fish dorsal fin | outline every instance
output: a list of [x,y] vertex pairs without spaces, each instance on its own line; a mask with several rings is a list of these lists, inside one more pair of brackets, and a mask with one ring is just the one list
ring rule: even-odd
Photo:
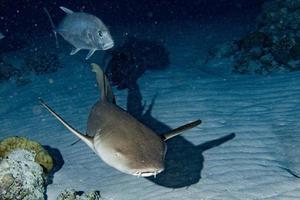
[[170,131],[164,134],[163,134],[162,138],[163,136],[164,141],[166,141],[182,133],[182,132],[195,127],[199,125],[200,123],[201,125],[201,120],[198,120],[194,121],[190,123],[184,125]]
[[103,101],[107,101],[113,103],[115,103],[115,98],[114,96],[111,88],[107,78],[104,73],[102,69],[97,64],[93,63],[91,64],[92,68],[92,71],[96,73],[96,77],[98,84],[101,96],[101,100]]
[[83,141],[94,151],[93,138],[89,136],[84,135],[74,128],[69,124],[60,116],[49,106],[41,99],[39,97],[39,101],[41,104],[43,106],[58,120],[71,132],[78,137]]
[[60,7],[61,11],[62,10],[67,14],[72,14],[75,13],[71,10],[65,7],[61,6]]

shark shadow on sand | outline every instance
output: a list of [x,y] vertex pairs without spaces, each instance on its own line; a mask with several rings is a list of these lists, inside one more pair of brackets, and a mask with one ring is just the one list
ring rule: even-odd
[[[146,178],[149,180],[155,183],[155,184],[170,188],[178,188],[187,187],[193,184],[198,183],[201,178],[201,172],[203,168],[204,159],[203,152],[210,149],[218,146],[234,138],[236,134],[232,133],[223,137],[203,143],[199,145],[195,145],[190,142],[180,135],[171,139],[167,143],[168,149],[165,160],[165,170],[161,173],[156,176],[156,178],[152,176]],[[145,109],[145,105],[142,105],[142,98],[139,87],[137,83],[132,83],[128,88],[127,107],[127,111],[132,115],[139,120],[144,124],[159,134],[170,131],[171,129],[170,127],[156,119],[150,114],[154,105],[156,96],[155,96],[145,112],[143,112]],[[200,132],[198,137],[201,137]]]

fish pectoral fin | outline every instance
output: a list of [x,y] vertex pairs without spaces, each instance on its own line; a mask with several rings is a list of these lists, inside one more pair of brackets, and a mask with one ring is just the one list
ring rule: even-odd
[[85,59],[87,60],[94,54],[97,49],[91,49],[87,55]]
[[195,127],[199,125],[200,123],[201,125],[201,120],[198,120],[194,121],[190,123],[184,125],[174,129],[164,134],[163,134],[162,138],[163,136],[164,141],[168,141],[167,140],[172,138],[182,133],[182,132]]
[[64,12],[68,14],[72,14],[75,13],[71,10],[65,7],[61,6],[60,5],[60,9],[64,11]]
[[75,54],[81,50],[80,48],[74,48],[70,53],[70,55],[74,55]]
[[78,137],[83,141],[94,151],[93,138],[89,136],[85,135],[84,135],[74,128],[69,124],[58,114],[49,106],[40,98],[39,99],[40,104],[44,107],[58,120],[71,132]]

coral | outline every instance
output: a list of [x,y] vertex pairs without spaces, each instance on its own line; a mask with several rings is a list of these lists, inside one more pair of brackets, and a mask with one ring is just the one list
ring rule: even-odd
[[299,64],[300,56],[300,0],[270,0],[263,3],[262,12],[257,19],[257,26],[256,30],[237,41],[238,47],[237,51],[231,54],[227,56],[233,58],[234,62],[233,71],[242,74],[246,73],[267,74],[269,73],[286,71],[287,72],[300,70]]
[[20,74],[20,70],[15,67],[12,65],[0,59],[0,82],[3,81],[8,80],[12,77]]
[[256,31],[252,33],[251,33],[243,38],[239,41],[238,42],[239,48],[242,49],[250,49],[254,47],[266,46],[271,44],[270,38],[269,38],[267,34],[266,34],[262,32]]
[[61,66],[57,55],[53,53],[37,50],[34,51],[34,52],[25,58],[26,67],[31,71],[32,71],[37,74],[42,74],[56,72]]
[[100,200],[101,198],[99,192],[91,192],[87,194],[79,195],[79,192],[77,192],[74,190],[66,189],[68,190],[63,191],[57,198],[57,200]]
[[16,149],[10,152],[5,158],[0,158],[0,199],[11,200],[45,200],[45,188],[43,175],[44,173],[42,167],[34,161],[36,156],[34,151],[30,151],[22,149]]
[[292,59],[296,60],[299,59],[300,59],[300,38],[296,38],[295,43],[293,47],[291,47],[290,52]]
[[24,33],[19,34],[19,33],[14,32],[14,33],[10,35],[11,34],[5,33],[5,39],[0,40],[0,54],[10,52],[14,52],[21,49],[25,48],[28,44],[28,40],[24,37]]
[[16,149],[23,149],[36,152],[35,153],[35,162],[36,162],[42,166],[46,171],[46,172],[50,172],[53,167],[53,160],[52,158],[46,150],[38,143],[34,141],[29,140],[23,137],[10,137],[5,139],[0,142],[0,156],[1,158],[5,158],[8,154]]
[[207,56],[206,61],[207,61],[212,58],[217,58],[219,59],[229,57],[231,56],[239,50],[239,46],[238,46],[237,42],[229,42],[231,43],[227,43],[220,45],[215,46],[209,50],[208,54],[208,58]]

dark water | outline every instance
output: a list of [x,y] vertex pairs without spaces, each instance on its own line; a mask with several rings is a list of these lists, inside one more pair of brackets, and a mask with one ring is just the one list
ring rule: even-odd
[[26,33],[51,29],[42,7],[46,7],[50,12],[55,22],[58,22],[65,15],[58,6],[64,6],[74,11],[82,11],[94,14],[100,18],[108,25],[126,23],[124,24],[151,22],[162,23],[166,21],[199,20],[203,20],[231,18],[235,19],[249,16],[255,18],[264,0],[193,0],[189,1],[175,0],[165,0],[157,1],[139,0],[141,1],[133,0],[124,1],[114,0],[99,0],[101,1],[91,0],[61,1],[51,1],[21,0],[17,1],[5,0],[1,0],[0,7],[0,30],[8,35],[16,33],[22,34]]

